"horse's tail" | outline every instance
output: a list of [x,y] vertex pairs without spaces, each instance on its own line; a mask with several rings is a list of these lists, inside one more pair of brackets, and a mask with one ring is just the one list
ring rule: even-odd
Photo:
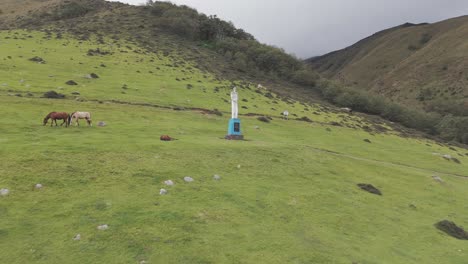
[[67,119],[68,125],[71,125],[72,118],[75,113],[75,112],[72,113],[68,115],[68,121]]

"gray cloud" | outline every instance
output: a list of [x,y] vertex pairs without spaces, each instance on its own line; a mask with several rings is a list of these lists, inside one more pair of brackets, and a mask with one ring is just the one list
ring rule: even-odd
[[[468,14],[468,1],[464,0],[329,0],[225,0],[171,0],[177,4],[184,4],[195,8],[199,11],[208,15],[216,15],[225,20],[231,21],[237,26],[252,34],[261,42],[280,47],[291,53],[303,58],[319,55],[346,47],[378,31],[408,22],[416,23],[433,22]],[[143,4],[145,0],[120,0],[118,1],[134,4]]]

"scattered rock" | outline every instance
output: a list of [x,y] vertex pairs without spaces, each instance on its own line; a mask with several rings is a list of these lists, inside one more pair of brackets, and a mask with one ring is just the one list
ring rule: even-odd
[[96,228],[99,230],[106,230],[110,227],[106,224],[102,225],[100,225]]
[[436,181],[442,183],[444,182],[439,176],[433,175],[432,178]]
[[435,224],[435,227],[440,230],[453,237],[462,240],[468,240],[468,234],[463,228],[458,226],[453,222],[447,220],[443,220]]
[[70,80],[65,83],[68,85],[78,85],[78,83],[74,82],[76,81]]
[[98,48],[94,50],[93,49],[89,49],[87,53],[88,56],[93,56],[104,55],[108,55],[112,54],[112,52],[101,50]]
[[184,177],[184,181],[187,182],[192,182],[195,180],[193,178],[186,176],[188,177]]
[[364,139],[364,142],[371,143],[373,143],[368,139]]
[[416,205],[412,204],[409,204],[409,207],[412,209],[417,209]]
[[38,62],[36,63],[45,64],[46,62],[46,61],[40,57],[36,56],[34,57],[29,59],[29,61]]
[[259,130],[261,128],[259,126],[255,126],[254,129]]
[[39,183],[35,185],[35,189],[42,189],[43,187],[43,185]]
[[97,74],[93,73],[92,72],[89,76],[93,79],[98,79],[99,77]]
[[241,167],[240,163],[238,166],[237,164],[237,169],[240,169]]
[[174,186],[174,182],[171,180],[166,180],[164,183],[165,185],[170,186]]
[[309,117],[305,116],[304,116],[300,118],[296,118],[296,120],[300,121],[309,122],[309,123],[313,122]]
[[0,189],[0,196],[8,196],[10,192],[9,189]]
[[107,125],[106,122],[102,121],[100,121],[96,124],[98,125],[96,126],[103,127]]
[[62,99],[65,98],[65,95],[58,93],[54,91],[47,91],[49,92],[45,92],[43,95],[44,98],[58,99]]
[[76,241],[80,241],[81,240],[81,236],[82,235],[78,234],[74,236],[73,240]]
[[220,180],[221,178],[222,177],[218,175],[214,175],[213,178],[215,180]]
[[160,189],[160,195],[166,195],[168,192],[166,189]]
[[270,121],[267,117],[263,116],[259,117],[256,119],[262,122],[269,123]]
[[381,191],[372,185],[370,184],[365,184],[361,183],[361,184],[356,185],[361,188],[361,189],[370,193],[378,195],[382,195]]
[[451,160],[452,158],[452,156],[447,154],[444,154],[442,157],[447,160]]

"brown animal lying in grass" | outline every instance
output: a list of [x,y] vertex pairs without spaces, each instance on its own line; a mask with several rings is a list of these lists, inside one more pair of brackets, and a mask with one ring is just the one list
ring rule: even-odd
[[162,135],[160,138],[161,141],[173,141],[178,139],[173,138],[168,135]]

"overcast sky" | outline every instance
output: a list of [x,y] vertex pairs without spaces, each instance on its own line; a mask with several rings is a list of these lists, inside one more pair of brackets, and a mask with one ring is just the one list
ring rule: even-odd
[[[416,23],[433,22],[468,14],[468,0],[172,0],[171,2],[178,4],[184,4],[195,8],[199,11],[208,15],[216,15],[225,20],[233,22],[236,27],[242,28],[256,37],[259,41],[283,48],[288,52],[304,58],[323,54],[346,47],[378,31],[408,22]],[[120,0],[118,1],[133,4],[142,4],[147,0]]]

